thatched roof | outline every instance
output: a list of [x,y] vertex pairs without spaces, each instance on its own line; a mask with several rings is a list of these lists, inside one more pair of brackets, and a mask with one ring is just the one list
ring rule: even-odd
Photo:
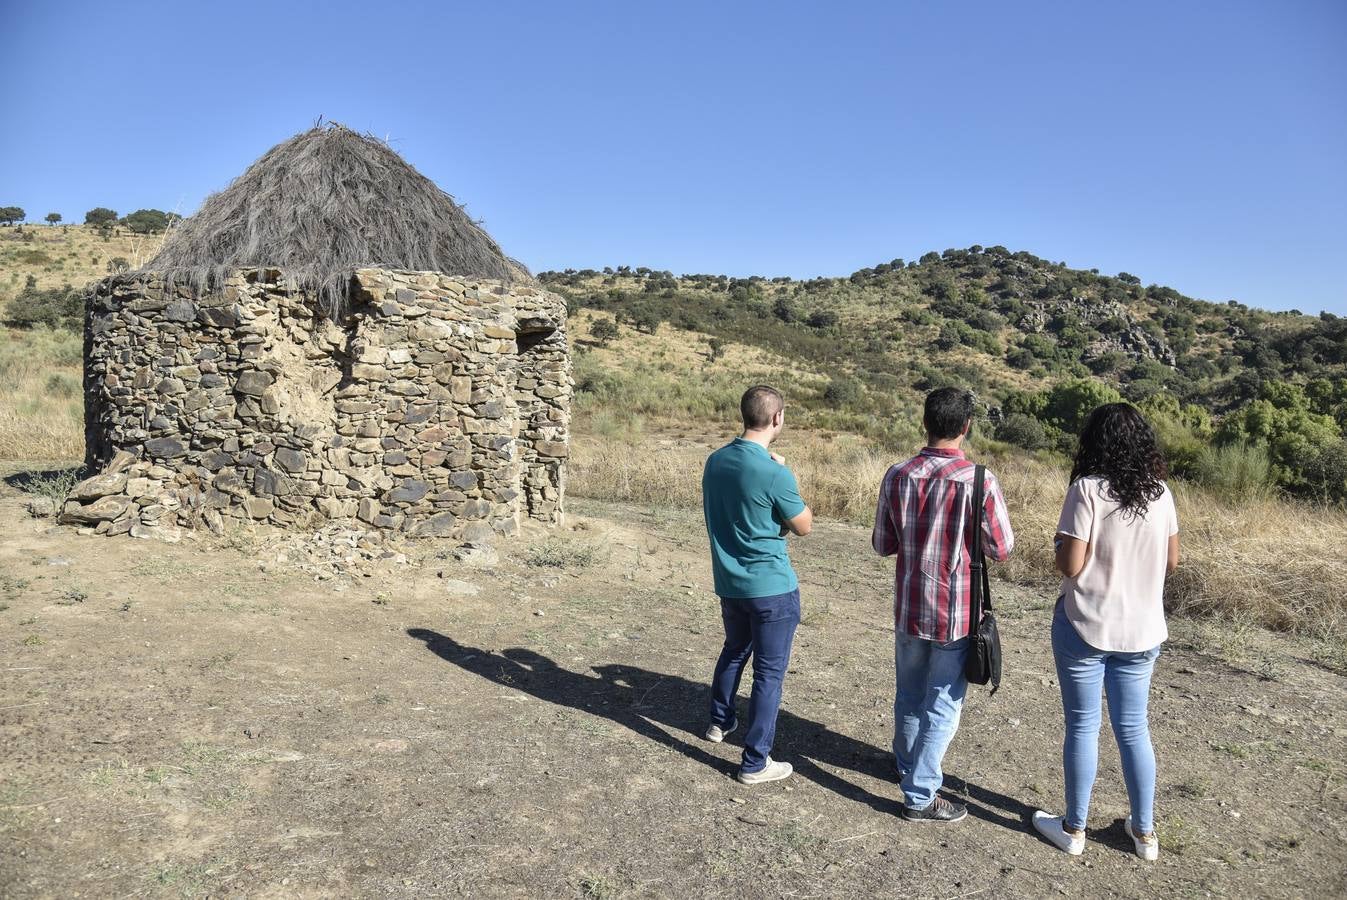
[[506,257],[489,235],[448,195],[382,142],[335,124],[317,126],[272,148],[225,189],[208,197],[198,212],[175,227],[142,272],[161,274],[173,283],[187,283],[200,295],[219,286],[230,271],[241,268],[270,267],[280,269],[293,283],[316,294],[325,313],[336,316],[345,312],[354,268],[369,267],[430,271],[511,281],[529,275],[521,265]]

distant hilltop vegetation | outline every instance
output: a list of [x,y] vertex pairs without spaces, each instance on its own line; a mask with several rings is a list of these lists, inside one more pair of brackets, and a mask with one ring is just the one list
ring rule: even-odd
[[574,310],[588,309],[611,322],[596,325],[602,335],[617,324],[652,333],[663,325],[706,334],[713,346],[733,342],[757,346],[835,374],[824,392],[802,401],[883,410],[934,386],[957,383],[977,391],[1000,438],[1030,449],[1069,446],[1075,421],[1050,392],[1074,391],[1098,402],[1120,397],[1144,406],[1170,435],[1169,448],[1177,468],[1195,465],[1202,446],[1254,447],[1266,453],[1271,478],[1288,490],[1326,498],[1347,497],[1347,317],[1266,312],[1237,303],[1203,302],[1125,272],[1112,276],[1051,262],[1027,252],[978,246],[923,255],[916,263],[897,259],[838,278],[809,279],[684,275],[630,266],[540,273],[538,279],[568,298]]
[[[1326,313],[1316,316],[1200,301],[1125,272],[1110,277],[997,246],[926,254],[914,263],[896,259],[842,277],[809,279],[684,275],[632,266],[539,273],[538,280],[563,295],[590,330],[578,330],[577,387],[581,407],[618,403],[620,377],[585,357],[586,348],[601,345],[626,353],[623,328],[651,334],[670,329],[703,360],[716,360],[733,344],[757,349],[817,375],[792,386],[792,403],[834,426],[892,446],[905,445],[920,392],[947,383],[974,389],[987,414],[979,434],[1033,451],[1070,452],[1081,409],[1121,397],[1138,404],[1156,426],[1176,472],[1238,494],[1263,485],[1314,500],[1347,501],[1347,318]],[[145,263],[165,238],[156,229],[111,220],[81,225],[0,226],[0,309],[9,328],[79,330],[83,317],[81,288],[97,278]],[[691,361],[676,373],[685,392],[702,376]]]

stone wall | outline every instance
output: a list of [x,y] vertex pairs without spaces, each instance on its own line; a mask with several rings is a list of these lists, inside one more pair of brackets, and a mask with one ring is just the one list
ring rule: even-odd
[[233,275],[218,294],[198,300],[155,279],[112,278],[95,285],[88,300],[85,385],[88,462],[93,470],[117,469],[81,485],[62,516],[110,534],[197,525],[220,527],[228,517],[308,528],[328,519],[357,519],[376,529],[475,540],[517,532],[521,515],[556,525],[562,517],[571,385],[563,300],[531,285],[513,285],[437,274],[366,269],[355,272],[351,314],[336,324],[318,313],[313,298],[291,288],[278,270],[246,270]]

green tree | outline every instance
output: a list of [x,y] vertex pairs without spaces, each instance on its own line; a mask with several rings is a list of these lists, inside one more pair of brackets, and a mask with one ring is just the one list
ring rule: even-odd
[[1100,405],[1122,401],[1122,397],[1115,389],[1097,380],[1086,378],[1073,378],[1062,382],[1047,391],[1042,416],[1046,422],[1070,435],[1078,434],[1090,413]]
[[1294,492],[1305,494],[1320,493],[1315,481],[1322,482],[1325,476],[1312,470],[1317,461],[1327,453],[1329,464],[1324,467],[1329,477],[1332,472],[1331,455],[1335,452],[1333,446],[1342,440],[1341,430],[1332,416],[1312,411],[1305,390],[1294,383],[1274,380],[1263,383],[1255,400],[1225,418],[1217,433],[1217,441],[1222,445],[1243,442],[1265,448],[1271,460],[1273,477],[1278,484]]
[[109,227],[117,222],[118,218],[118,214],[113,210],[108,208],[98,207],[85,212],[85,224],[97,227]]
[[23,221],[26,217],[26,213],[21,207],[15,206],[8,206],[6,207],[0,207],[0,222],[7,226]]
[[1050,446],[1051,442],[1043,424],[1036,417],[1023,413],[1013,413],[1004,417],[994,430],[996,439],[1031,450],[1037,450]]
[[643,307],[630,314],[630,321],[637,330],[649,334],[655,334],[663,320],[658,311],[652,307]]
[[57,212],[49,212],[44,218],[49,224],[53,226],[62,221],[62,215]]
[[714,362],[722,356],[724,351],[724,344],[722,340],[716,337],[710,337],[707,343],[708,347],[709,361]]
[[154,209],[142,209],[134,212],[125,217],[122,222],[128,229],[137,234],[154,234],[161,233],[167,229],[171,222],[168,214],[160,210]]
[[786,297],[778,297],[772,307],[772,311],[775,316],[783,322],[788,323],[793,323],[797,321],[801,318],[799,311],[793,303]]
[[611,319],[604,317],[597,320],[592,327],[591,332],[596,341],[602,346],[606,347],[612,340],[618,337],[620,331],[616,323]]

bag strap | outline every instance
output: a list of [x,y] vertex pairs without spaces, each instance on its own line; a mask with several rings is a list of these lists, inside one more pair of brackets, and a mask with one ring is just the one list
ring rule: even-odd
[[983,526],[986,469],[984,465],[975,465],[973,495],[973,509],[971,519],[973,532],[971,538],[970,583],[970,608],[969,629],[971,633],[982,620],[983,612],[992,608],[988,575],[983,548]]

